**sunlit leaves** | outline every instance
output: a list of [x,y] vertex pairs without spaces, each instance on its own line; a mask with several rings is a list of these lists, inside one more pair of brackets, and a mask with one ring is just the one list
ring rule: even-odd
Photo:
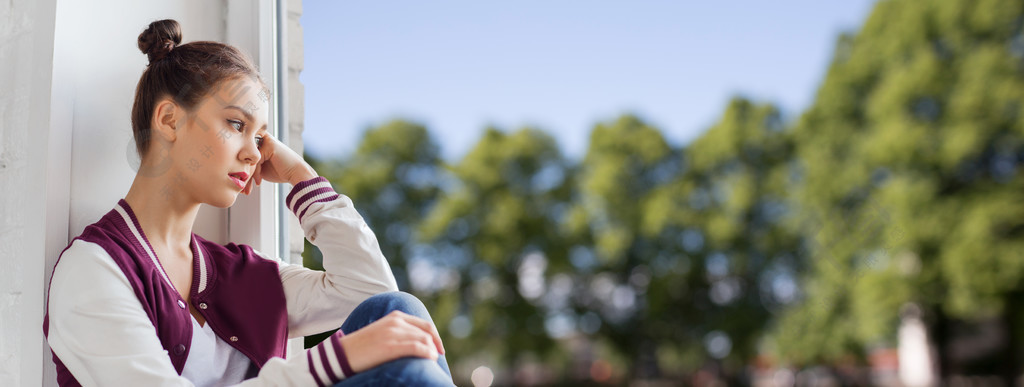
[[[794,143],[802,179],[794,190],[805,246],[811,269],[805,277],[803,303],[779,321],[777,346],[784,357],[797,362],[859,354],[868,345],[894,345],[900,310],[908,301],[921,305],[929,316],[946,316],[970,321],[1022,306],[1005,304],[1021,289],[1024,266],[1019,258],[1024,219],[1020,206],[1024,196],[1018,171],[1024,151],[1020,111],[1024,95],[1024,62],[1015,54],[1023,27],[1021,1],[881,1],[856,37],[845,37],[813,104],[794,126]],[[838,347],[816,335],[791,335],[793,327],[818,327],[843,345]]]

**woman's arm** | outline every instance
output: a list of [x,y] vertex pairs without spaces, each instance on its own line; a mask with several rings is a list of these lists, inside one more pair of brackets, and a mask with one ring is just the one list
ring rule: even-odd
[[289,320],[289,336],[296,337],[318,333],[338,328],[359,303],[373,295],[384,292],[397,290],[395,279],[373,233],[352,205],[352,201],[346,196],[337,194],[322,176],[296,184],[287,197],[287,205],[298,217],[306,238],[323,252],[324,272],[311,270],[298,265],[281,265],[280,272],[285,291]]
[[[296,337],[322,332],[339,327],[357,305],[374,294],[397,290],[396,281],[373,233],[347,197],[336,193],[325,178],[317,177],[312,168],[297,154],[272,137],[266,136],[261,148],[262,160],[255,173],[253,183],[258,185],[264,179],[275,182],[290,182],[294,187],[286,198],[286,205],[298,218],[307,239],[322,250],[325,272],[314,271],[297,265],[282,264],[280,270],[285,292],[289,317],[289,336]],[[354,372],[359,372],[400,357],[413,356],[434,359],[445,352],[438,331],[429,321],[400,313],[393,313],[347,336],[340,330],[319,346],[330,345],[342,359],[336,363],[330,352],[321,351],[323,367],[344,365],[344,372],[334,375],[339,378]]]
[[289,336],[298,337],[319,333],[338,328],[359,303],[375,294],[397,290],[396,281],[373,233],[347,197],[337,194],[325,178],[317,176],[315,170],[296,153],[273,137],[265,133],[260,147],[261,159],[249,183],[243,192],[248,192],[264,180],[292,184],[293,188],[286,198],[286,205],[298,218],[306,239],[322,250],[325,272],[311,270],[298,265],[281,264],[280,272],[286,296],[289,319]]

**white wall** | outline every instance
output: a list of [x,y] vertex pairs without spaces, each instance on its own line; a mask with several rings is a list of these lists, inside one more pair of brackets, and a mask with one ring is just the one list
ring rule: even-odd
[[[44,262],[43,257],[48,248],[46,234],[46,202],[38,199],[46,187],[46,160],[36,153],[48,147],[49,91],[55,0],[14,0],[0,3],[0,267],[0,381],[6,385],[41,385],[44,347],[41,329],[42,316],[41,311]],[[30,128],[44,128],[36,132]]]
[[[182,25],[184,42],[195,40],[225,40],[225,21],[222,3],[205,1],[145,2],[122,0],[106,0],[103,5],[95,1],[71,1],[58,3],[55,36],[53,79],[53,115],[62,117],[56,129],[70,127],[72,141],[70,175],[70,207],[69,236],[75,236],[108,211],[128,190],[135,174],[130,160],[138,161],[131,139],[130,113],[136,84],[147,63],[147,58],[136,47],[136,37],[151,21],[167,18],[177,19]],[[204,217],[197,221],[197,232],[216,240],[224,240],[224,210],[204,209]]]
[[[0,374],[0,385],[56,385],[53,365],[41,329],[45,291],[55,260],[70,239],[111,209],[127,191],[134,176],[133,161],[137,166],[129,117],[136,84],[148,60],[136,47],[136,37],[152,20],[172,18],[182,23],[184,41],[213,40],[234,44],[254,57],[268,83],[273,79],[272,25],[273,0],[243,1],[151,1],[105,0],[101,1],[13,0],[0,1],[0,218]],[[276,251],[275,189],[266,185],[253,197],[240,198],[236,206],[244,209],[231,218],[226,210],[203,208],[194,231],[214,241],[232,241],[251,244],[264,251]]]

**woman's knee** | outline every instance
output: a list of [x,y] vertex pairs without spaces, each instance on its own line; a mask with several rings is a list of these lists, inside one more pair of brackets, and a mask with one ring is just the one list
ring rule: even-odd
[[395,291],[391,292],[381,293],[370,297],[359,304],[352,312],[343,324],[341,328],[346,333],[350,333],[372,323],[377,320],[396,310],[411,315],[425,319],[430,320],[430,316],[422,302],[414,296],[407,293]]
[[372,296],[362,303],[379,310],[382,315],[397,310],[412,315],[423,318],[429,318],[429,314],[422,301],[415,296],[406,292],[396,291],[382,293]]

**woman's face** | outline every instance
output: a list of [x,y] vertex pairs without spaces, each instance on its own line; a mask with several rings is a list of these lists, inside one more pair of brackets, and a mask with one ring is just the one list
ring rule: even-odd
[[242,77],[221,82],[213,88],[186,117],[183,129],[180,125],[175,131],[176,137],[170,150],[174,166],[172,170],[171,185],[180,190],[185,199],[224,208],[231,205],[248,182],[261,158],[259,146],[267,132],[268,106],[269,93],[261,83],[248,77]]

